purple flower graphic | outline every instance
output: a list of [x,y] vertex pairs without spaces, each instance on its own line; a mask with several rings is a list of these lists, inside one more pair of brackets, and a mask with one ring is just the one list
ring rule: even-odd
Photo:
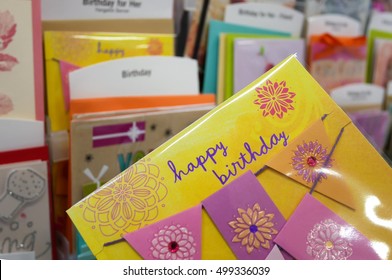
[[314,225],[313,229],[308,233],[307,238],[307,247],[306,252],[316,260],[345,260],[349,258],[353,253],[352,244],[341,235],[342,227],[331,219],[326,220],[321,222]]
[[293,104],[293,98],[297,95],[293,92],[289,92],[289,88],[287,87],[285,80],[279,83],[268,80],[265,85],[256,89],[258,99],[255,100],[254,103],[260,106],[263,111],[263,116],[265,117],[269,115],[273,116],[275,115],[279,118],[283,118],[283,115],[289,111],[287,110],[294,110]]
[[152,241],[152,246],[151,248],[152,254],[155,259],[166,260],[188,260],[192,259],[196,252],[195,246],[194,239],[191,232],[189,232],[187,228],[180,225],[172,225],[170,226],[166,226],[155,234],[155,237]]
[[235,236],[233,237],[232,242],[236,242],[241,243],[242,246],[246,246],[246,249],[249,254],[255,249],[262,247],[266,249],[270,249],[272,240],[274,235],[279,232],[274,228],[275,225],[273,221],[275,215],[272,213],[267,213],[261,209],[258,203],[255,203],[253,207],[246,210],[239,208],[237,209],[239,216],[234,220],[229,222],[229,226],[234,229]]
[[326,175],[323,171],[323,169],[332,167],[331,162],[332,160],[330,159],[327,165],[323,166],[328,156],[327,150],[317,141],[310,141],[307,143],[304,142],[303,145],[298,145],[296,150],[294,152],[294,157],[292,157],[292,161],[291,165],[299,176],[308,183],[315,181],[320,173],[320,183],[323,179],[327,179]]

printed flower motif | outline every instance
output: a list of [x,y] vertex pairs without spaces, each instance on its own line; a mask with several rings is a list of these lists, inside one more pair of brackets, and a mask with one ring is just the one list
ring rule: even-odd
[[14,66],[19,63],[18,61],[15,57],[5,54],[0,53],[0,72],[3,71],[11,71]]
[[17,26],[14,19],[13,15],[8,11],[0,11],[0,51],[6,49],[9,44],[12,40],[12,38],[16,33],[16,28]]
[[0,115],[4,115],[7,114],[13,110],[13,103],[10,97],[4,94],[0,93]]
[[151,39],[149,43],[148,48],[147,50],[150,55],[158,55],[162,54],[163,50],[163,45],[161,41],[158,39],[155,38]]
[[332,159],[330,159],[327,165],[323,166],[328,156],[327,150],[317,141],[311,141],[307,143],[304,142],[303,145],[298,145],[296,151],[294,151],[294,157],[292,157],[292,166],[299,176],[308,183],[313,182],[317,179],[318,175],[320,175],[319,182],[323,179],[327,179],[326,175],[323,171],[323,169],[332,167],[331,163]]
[[[151,191],[138,184],[138,182],[130,182],[129,185],[121,183],[116,185],[112,189],[111,198],[108,199],[113,203],[113,207],[111,210],[111,218],[114,219],[118,218],[119,215],[121,215],[127,219],[131,219],[132,208],[137,209],[142,209],[146,207],[146,203],[142,199],[151,195]],[[98,206],[106,207],[106,203],[105,198]]]
[[307,238],[307,254],[311,255],[316,260],[345,260],[349,258],[353,253],[352,244],[347,240],[341,236],[341,231],[342,227],[330,219],[325,220],[325,221],[315,224],[312,230],[308,233]]
[[245,210],[238,208],[238,212],[239,216],[234,220],[229,222],[229,226],[234,229],[235,236],[233,237],[232,242],[241,242],[241,245],[245,246],[249,255],[255,248],[259,250],[260,246],[266,249],[270,249],[271,245],[270,244],[273,238],[272,234],[273,236],[279,232],[273,228],[274,224],[272,221],[274,217],[273,213],[268,214],[267,215],[265,211],[261,211],[259,204],[255,202],[253,208],[249,208]]
[[112,236],[121,232],[125,233],[140,228],[143,223],[150,222],[157,218],[159,212],[158,205],[167,195],[167,187],[161,182],[162,178],[159,177],[160,171],[156,165],[150,164],[144,160],[140,160],[133,165],[122,175],[105,187],[100,189],[88,198],[80,207],[85,207],[83,217],[86,222],[93,223],[93,228],[98,227],[103,235],[108,236]]
[[262,87],[256,88],[258,99],[254,100],[254,104],[260,105],[260,107],[263,111],[263,116],[265,117],[269,115],[273,116],[275,115],[279,118],[283,118],[283,115],[289,111],[287,110],[294,110],[294,107],[292,106],[293,100],[296,94],[293,92],[289,92],[289,88],[287,87],[285,81],[280,82],[280,83],[267,80],[266,84]]
[[166,226],[157,233],[152,241],[152,245],[151,249],[153,257],[157,259],[164,260],[189,260],[194,258],[192,257],[196,252],[195,246],[194,239],[191,232],[189,232],[187,228],[180,225],[173,225],[169,226]]

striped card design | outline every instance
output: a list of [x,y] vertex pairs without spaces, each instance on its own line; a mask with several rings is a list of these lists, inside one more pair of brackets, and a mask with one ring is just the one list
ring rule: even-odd
[[93,147],[95,148],[114,145],[137,142],[143,142],[145,138],[145,121],[138,121],[136,122],[122,124],[108,125],[93,127]]

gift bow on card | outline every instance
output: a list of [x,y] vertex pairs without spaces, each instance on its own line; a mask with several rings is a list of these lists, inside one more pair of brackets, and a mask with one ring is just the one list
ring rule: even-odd
[[317,60],[328,58],[334,55],[339,53],[346,54],[350,57],[360,59],[364,59],[366,56],[364,49],[366,45],[366,37],[364,36],[356,37],[352,38],[348,37],[337,37],[330,34],[325,34],[318,36],[312,36],[311,41],[311,46],[318,43],[324,46],[325,48],[318,52],[314,54],[312,59]]

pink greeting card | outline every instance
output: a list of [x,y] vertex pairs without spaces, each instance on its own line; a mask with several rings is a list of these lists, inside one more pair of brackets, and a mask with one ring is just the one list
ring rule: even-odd
[[60,69],[62,80],[62,85],[64,101],[65,106],[67,111],[69,111],[70,105],[70,92],[69,77],[69,73],[76,70],[80,68],[80,67],[64,61],[60,61]]
[[127,234],[124,237],[129,244],[145,259],[150,260],[184,260],[201,259],[201,205],[198,205],[180,213],[138,230]]
[[307,260],[375,260],[380,258],[372,248],[372,243],[353,226],[347,223],[341,218],[308,193],[304,198],[275,239],[275,242],[284,249],[296,259]]
[[383,87],[387,87],[388,82],[392,79],[392,39],[390,38],[380,39],[382,38],[374,38],[374,55],[373,59],[374,63],[373,68],[373,75],[372,82],[377,85],[379,85]]
[[381,152],[385,147],[387,143],[388,137],[390,131],[391,117],[389,111],[375,110],[364,110],[361,111],[349,113],[349,115],[352,120],[357,126],[358,128],[364,135],[373,145],[375,148]]
[[234,94],[252,82],[260,76],[272,68],[288,56],[292,54],[296,54],[299,61],[304,64],[305,60],[305,48],[304,39],[261,38],[254,38],[246,39],[240,38],[235,40],[234,47],[234,68],[233,72],[234,80]]
[[249,171],[244,174],[233,181],[229,184],[212,195],[202,202],[203,205],[228,244],[238,259],[265,259],[270,253],[274,245],[274,239],[284,225],[285,219],[263,188],[253,173]]
[[44,115],[43,70],[42,51],[41,24],[40,19],[40,0],[32,0],[28,1],[16,0],[2,0],[0,3],[0,116],[8,118],[18,118],[44,121]]
[[312,75],[328,93],[334,88],[353,83],[361,83],[365,82],[366,76],[366,61],[367,49],[366,42],[367,38],[365,36],[355,37],[339,37],[328,34],[321,35],[315,35],[311,36],[309,48],[309,71]]

